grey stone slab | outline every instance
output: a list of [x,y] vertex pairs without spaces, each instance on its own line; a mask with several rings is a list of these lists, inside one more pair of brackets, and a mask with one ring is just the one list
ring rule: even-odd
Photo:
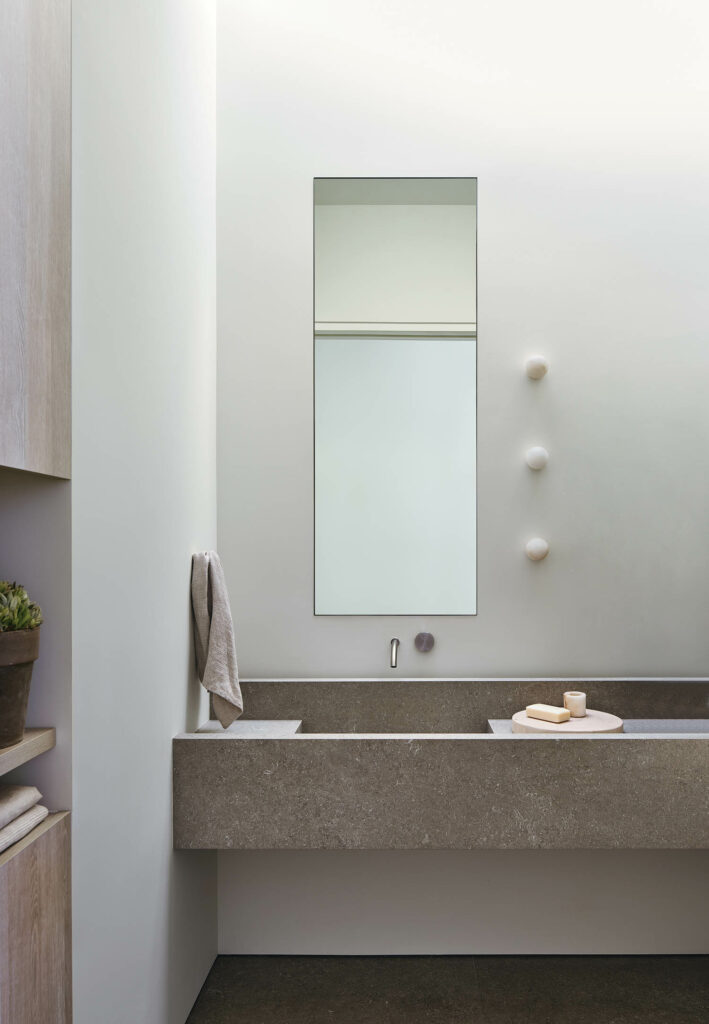
[[560,704],[564,690],[581,689],[587,693],[589,706],[614,713],[625,719],[670,718],[709,718],[709,680],[585,680],[571,679],[480,680],[391,679],[383,680],[306,680],[242,681],[246,717],[257,719],[302,719],[304,732],[330,733],[345,732],[371,733],[376,732],[486,732],[488,719],[504,719],[533,702]]
[[282,739],[242,739],[212,735],[180,736],[173,741],[174,845],[182,849],[404,849],[603,848],[672,849],[709,847],[709,743],[706,738],[653,736],[555,737],[519,736],[514,741],[493,735],[331,736],[296,735]]
[[242,737],[254,737],[258,736],[275,738],[293,735],[302,731],[302,722],[298,720],[250,720],[238,719],[225,730],[217,720],[209,720],[198,727],[197,734],[212,734]]

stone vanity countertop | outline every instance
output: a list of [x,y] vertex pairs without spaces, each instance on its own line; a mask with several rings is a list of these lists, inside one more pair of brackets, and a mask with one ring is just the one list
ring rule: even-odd
[[185,734],[173,740],[173,800],[174,846],[179,849],[454,849],[593,848],[672,849],[709,848],[709,736],[617,735],[563,738],[529,735],[509,737],[486,734],[294,734],[279,738],[230,736],[213,734]]
[[216,721],[211,720],[200,725],[195,732],[178,734],[173,740],[210,739],[235,740],[271,739],[321,740],[376,739],[416,740],[421,741],[432,739],[469,740],[511,739],[524,741],[532,739],[579,740],[615,739],[620,740],[640,740],[660,737],[674,739],[709,737],[709,719],[631,719],[624,721],[624,733],[555,734],[552,727],[545,733],[515,733],[510,719],[491,719],[485,732],[405,732],[377,731],[364,732],[338,731],[319,732],[305,731],[301,720],[240,720],[225,729]]
[[[580,848],[709,849],[709,734],[709,680],[578,679],[277,680],[241,681],[247,716],[227,731],[180,735],[173,740],[173,834],[177,849],[467,849]],[[533,701],[558,704],[567,689],[584,690],[590,707],[611,711],[629,723],[625,734],[587,736],[497,735],[487,732],[489,720],[504,720]]]

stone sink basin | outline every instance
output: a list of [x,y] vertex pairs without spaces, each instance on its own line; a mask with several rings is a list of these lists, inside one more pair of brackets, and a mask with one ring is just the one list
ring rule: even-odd
[[[213,722],[197,733],[185,733],[173,739],[173,836],[176,849],[647,849],[709,849],[709,680],[575,679],[397,679],[241,680],[248,720],[242,719],[226,732]],[[567,688],[587,692],[589,706],[613,711],[626,721],[625,734],[586,736],[520,735],[490,730],[490,722],[510,724],[511,715],[531,702],[557,703]]]
[[[381,732],[358,732],[351,730],[321,732],[306,728],[301,719],[273,720],[240,719],[235,722],[225,730],[214,720],[203,723],[198,729],[196,734],[205,734],[227,736],[238,738],[268,738],[273,739],[291,737],[309,738],[350,737],[423,738],[433,736],[460,737],[471,737],[485,735],[481,733],[450,731],[440,732],[429,730],[418,732],[395,733],[388,730]],[[624,721],[624,736],[652,736],[709,735],[709,718],[705,719],[652,719],[628,719]],[[513,733],[510,719],[489,719],[486,732],[495,736],[528,739],[527,734]],[[587,739],[600,737],[559,735],[554,739]]]

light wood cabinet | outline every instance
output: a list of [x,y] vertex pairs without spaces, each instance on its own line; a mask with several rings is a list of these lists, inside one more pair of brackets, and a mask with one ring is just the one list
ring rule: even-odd
[[0,465],[68,478],[71,466],[70,365],[71,315],[71,0],[13,0],[0,4],[0,195],[0,444]]
[[0,855],[0,1024],[70,1024],[72,1017],[71,977],[70,846],[70,816],[66,811],[51,815],[27,836]]

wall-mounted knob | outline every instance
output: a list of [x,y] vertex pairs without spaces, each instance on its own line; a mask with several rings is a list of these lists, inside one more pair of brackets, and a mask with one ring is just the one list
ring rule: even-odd
[[435,642],[434,637],[431,633],[421,632],[416,635],[414,642],[416,649],[421,653],[427,653],[433,648]]
[[535,355],[528,358],[525,365],[527,377],[533,380],[540,380],[546,375],[549,369],[549,363],[546,358],[540,355]]
[[530,560],[537,561],[544,559],[549,554],[549,544],[544,538],[536,537],[529,540],[526,545],[525,549],[527,556]]
[[533,446],[526,451],[525,460],[528,466],[534,470],[539,470],[545,467],[549,459],[549,453],[543,446]]

